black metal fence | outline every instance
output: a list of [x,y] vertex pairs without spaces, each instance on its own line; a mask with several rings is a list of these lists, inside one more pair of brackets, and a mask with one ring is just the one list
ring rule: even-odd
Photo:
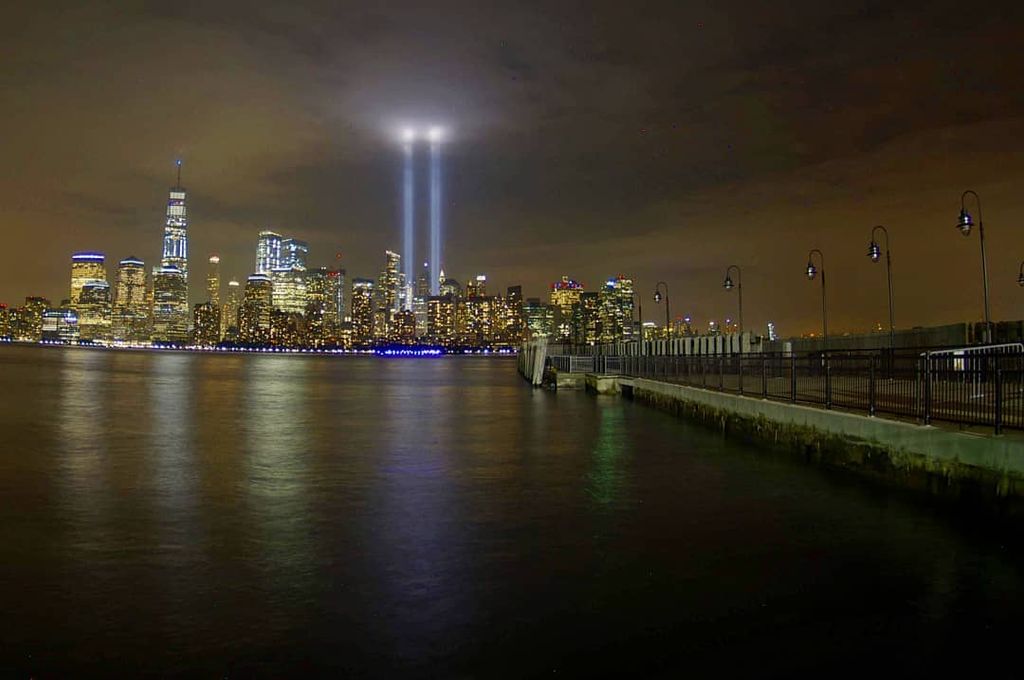
[[[594,362],[597,370],[782,401],[914,419],[926,424],[936,420],[965,425],[992,426],[998,434],[1004,428],[1024,429],[1024,353],[1002,349],[974,348],[966,350],[906,352],[779,354],[754,354],[723,356],[643,356],[609,357]],[[613,360],[614,370],[600,370]]]

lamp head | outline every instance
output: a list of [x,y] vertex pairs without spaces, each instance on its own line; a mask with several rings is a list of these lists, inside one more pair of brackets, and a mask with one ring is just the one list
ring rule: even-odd
[[731,276],[727,275],[723,283],[723,287],[727,290],[731,290],[734,285]]
[[813,262],[809,260],[807,265],[806,272],[807,277],[809,280],[813,280],[817,273],[817,269]]
[[878,262],[880,258],[881,253],[879,244],[872,240],[869,245],[869,249],[867,254],[872,262]]
[[1024,287],[1024,272],[1023,272],[1019,274],[1017,281],[1018,285]]
[[965,237],[970,234],[971,230],[974,225],[973,220],[969,212],[964,208],[962,208],[959,217],[957,227]]
[[657,288],[654,293],[654,300],[656,303],[660,303],[662,299],[662,296],[659,289],[658,291]]

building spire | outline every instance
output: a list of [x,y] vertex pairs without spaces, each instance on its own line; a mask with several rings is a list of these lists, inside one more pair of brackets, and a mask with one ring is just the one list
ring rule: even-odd
[[177,172],[177,176],[176,189],[180,190],[181,186],[181,181],[180,183],[181,175],[181,170],[182,162],[181,158],[176,160]]

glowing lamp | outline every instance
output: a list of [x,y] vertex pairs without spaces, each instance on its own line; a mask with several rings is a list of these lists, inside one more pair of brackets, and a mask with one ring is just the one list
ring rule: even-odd
[[974,224],[970,213],[965,208],[961,208],[960,215],[956,226],[965,237],[969,235]]
[[724,281],[723,286],[726,290],[730,290],[732,289],[734,285],[732,280],[730,276],[728,275],[727,275]]
[[806,272],[808,280],[813,280],[817,273],[817,269],[813,263],[813,262],[809,260],[807,265]]
[[881,253],[879,244],[875,241],[871,241],[869,245],[869,249],[867,254],[872,262],[878,262],[880,259],[880,253]]

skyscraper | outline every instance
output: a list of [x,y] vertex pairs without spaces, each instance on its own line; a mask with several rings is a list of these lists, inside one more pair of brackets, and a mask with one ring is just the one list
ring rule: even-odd
[[357,345],[365,345],[371,343],[374,337],[374,283],[371,279],[354,278],[352,282],[352,305],[353,343]]
[[91,281],[83,285],[76,308],[78,315],[78,326],[81,340],[100,341],[110,340],[112,308],[111,303],[111,291],[108,281]]
[[212,305],[220,307],[220,259],[218,255],[214,254],[209,257],[208,263],[207,284],[207,299]]
[[599,341],[606,343],[632,340],[634,331],[633,322],[634,292],[632,280],[620,275],[607,280],[600,292],[600,309],[601,331]]
[[252,344],[264,344],[269,341],[270,321],[272,306],[272,292],[273,284],[271,279],[267,274],[256,273],[248,277],[239,314],[239,338],[243,343]]
[[117,275],[112,325],[113,340],[127,342],[144,342],[150,339],[149,326],[149,312],[147,300],[145,263],[139,259],[131,256],[120,261]]
[[240,283],[233,279],[228,282],[227,292],[221,312],[221,337],[224,339],[236,339],[238,334],[239,312],[241,301],[241,288]]
[[187,285],[184,273],[176,265],[167,265],[156,269],[153,274],[153,316],[152,339],[157,342],[183,343],[188,341],[189,310],[187,304]]
[[580,283],[566,276],[562,276],[560,281],[551,284],[551,304],[555,309],[556,337],[563,340],[569,340],[573,333],[573,307],[579,303],[584,289]]
[[376,291],[377,297],[375,328],[376,335],[379,339],[393,340],[397,330],[392,321],[395,314],[401,309],[400,300],[403,287],[404,277],[401,271],[401,255],[387,249],[385,253],[385,267],[380,274]]
[[260,274],[269,274],[274,271],[280,269],[281,263],[281,249],[283,238],[280,234],[267,230],[259,232],[258,238],[255,273]]
[[185,306],[185,312],[187,316],[187,289],[188,273],[187,232],[188,222],[186,204],[186,191],[181,185],[181,160],[177,160],[177,181],[175,187],[170,189],[165,222],[161,267],[175,267],[180,271],[186,287]]
[[69,300],[72,307],[77,306],[82,289],[85,284],[96,281],[107,281],[104,253],[87,251],[74,253],[71,259],[71,276]]

